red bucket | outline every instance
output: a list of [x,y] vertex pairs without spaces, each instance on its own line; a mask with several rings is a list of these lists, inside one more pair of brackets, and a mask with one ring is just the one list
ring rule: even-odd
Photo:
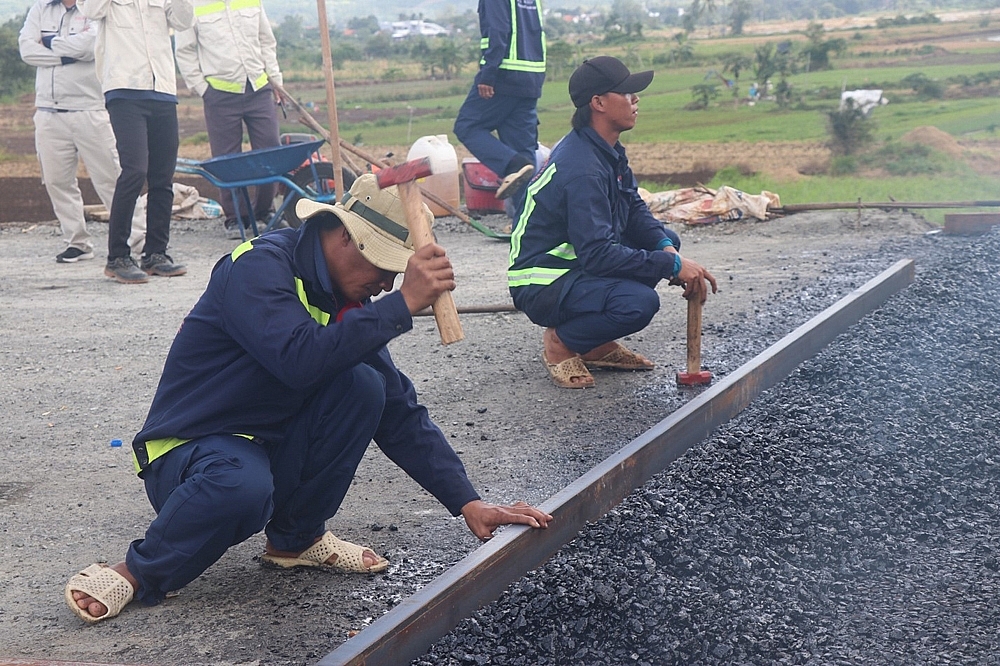
[[501,180],[497,175],[475,158],[464,158],[462,164],[465,203],[469,213],[489,213],[504,212],[504,203],[494,197]]

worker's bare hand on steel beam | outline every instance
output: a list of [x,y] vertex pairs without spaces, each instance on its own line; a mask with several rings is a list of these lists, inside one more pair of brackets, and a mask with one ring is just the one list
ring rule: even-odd
[[455,290],[454,269],[443,248],[435,243],[431,243],[416,251],[409,259],[400,289],[409,310],[413,314],[433,304],[443,292]]
[[480,500],[475,500],[463,506],[461,511],[470,530],[482,541],[488,541],[499,526],[510,524],[521,524],[536,528],[547,528],[552,516],[524,502],[517,502],[512,505],[497,505],[484,502]]
[[691,260],[681,257],[682,263],[680,272],[674,278],[670,280],[670,284],[684,287],[683,297],[688,300],[698,299],[700,303],[704,304],[707,298],[708,292],[707,284],[711,285],[712,293],[717,293],[718,289],[716,280],[710,272],[699,264]]

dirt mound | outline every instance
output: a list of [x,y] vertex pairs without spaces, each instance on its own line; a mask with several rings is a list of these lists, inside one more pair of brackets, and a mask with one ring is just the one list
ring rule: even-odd
[[949,134],[933,126],[923,126],[914,129],[903,135],[900,140],[907,143],[912,143],[926,146],[953,157],[961,157],[963,150],[956,139]]

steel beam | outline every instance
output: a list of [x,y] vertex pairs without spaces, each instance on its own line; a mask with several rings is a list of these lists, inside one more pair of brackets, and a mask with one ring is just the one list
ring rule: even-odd
[[547,530],[510,526],[318,662],[322,666],[361,665],[376,666],[405,664],[424,654],[432,644],[481,607],[497,599],[511,583],[542,564],[590,523],[600,519],[623,499],[742,410],[767,389],[782,381],[798,366],[914,280],[914,261],[903,259],[804,324],[701,394],[539,506],[555,517]]

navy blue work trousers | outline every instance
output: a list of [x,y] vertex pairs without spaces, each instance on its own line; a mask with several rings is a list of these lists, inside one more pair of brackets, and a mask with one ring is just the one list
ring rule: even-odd
[[559,338],[568,349],[583,354],[603,344],[643,330],[659,310],[660,302],[654,285],[628,279],[600,277],[582,273],[577,275],[567,275],[568,281],[563,284],[558,281],[549,286],[538,288],[533,297],[516,299],[518,308],[525,312],[532,322],[545,327],[554,327]]
[[173,200],[173,180],[179,143],[176,104],[172,102],[148,100],[135,100],[116,98],[106,104],[115,137],[121,168],[121,172],[116,182],[109,218],[108,260],[129,256],[131,251],[128,243],[136,202],[144,186],[148,184],[146,213],[147,229],[143,254],[147,257],[155,253],[165,253],[169,242],[169,233]]
[[501,178],[506,174],[508,164],[515,155],[520,155],[531,164],[535,164],[535,153],[538,141],[537,98],[495,94],[491,99],[484,99],[479,94],[477,85],[473,85],[457,116],[453,130],[459,141],[482,163]]
[[381,374],[363,363],[342,374],[310,398],[289,425],[285,441],[264,445],[236,435],[213,435],[192,440],[159,457],[144,474],[147,495],[157,514],[142,539],[131,542],[125,562],[140,584],[135,597],[147,604],[160,603],[167,592],[183,588],[216,562],[230,548],[264,529],[268,540],[278,550],[301,552],[325,532],[325,522],[337,512],[379,423],[385,402],[385,382]]

